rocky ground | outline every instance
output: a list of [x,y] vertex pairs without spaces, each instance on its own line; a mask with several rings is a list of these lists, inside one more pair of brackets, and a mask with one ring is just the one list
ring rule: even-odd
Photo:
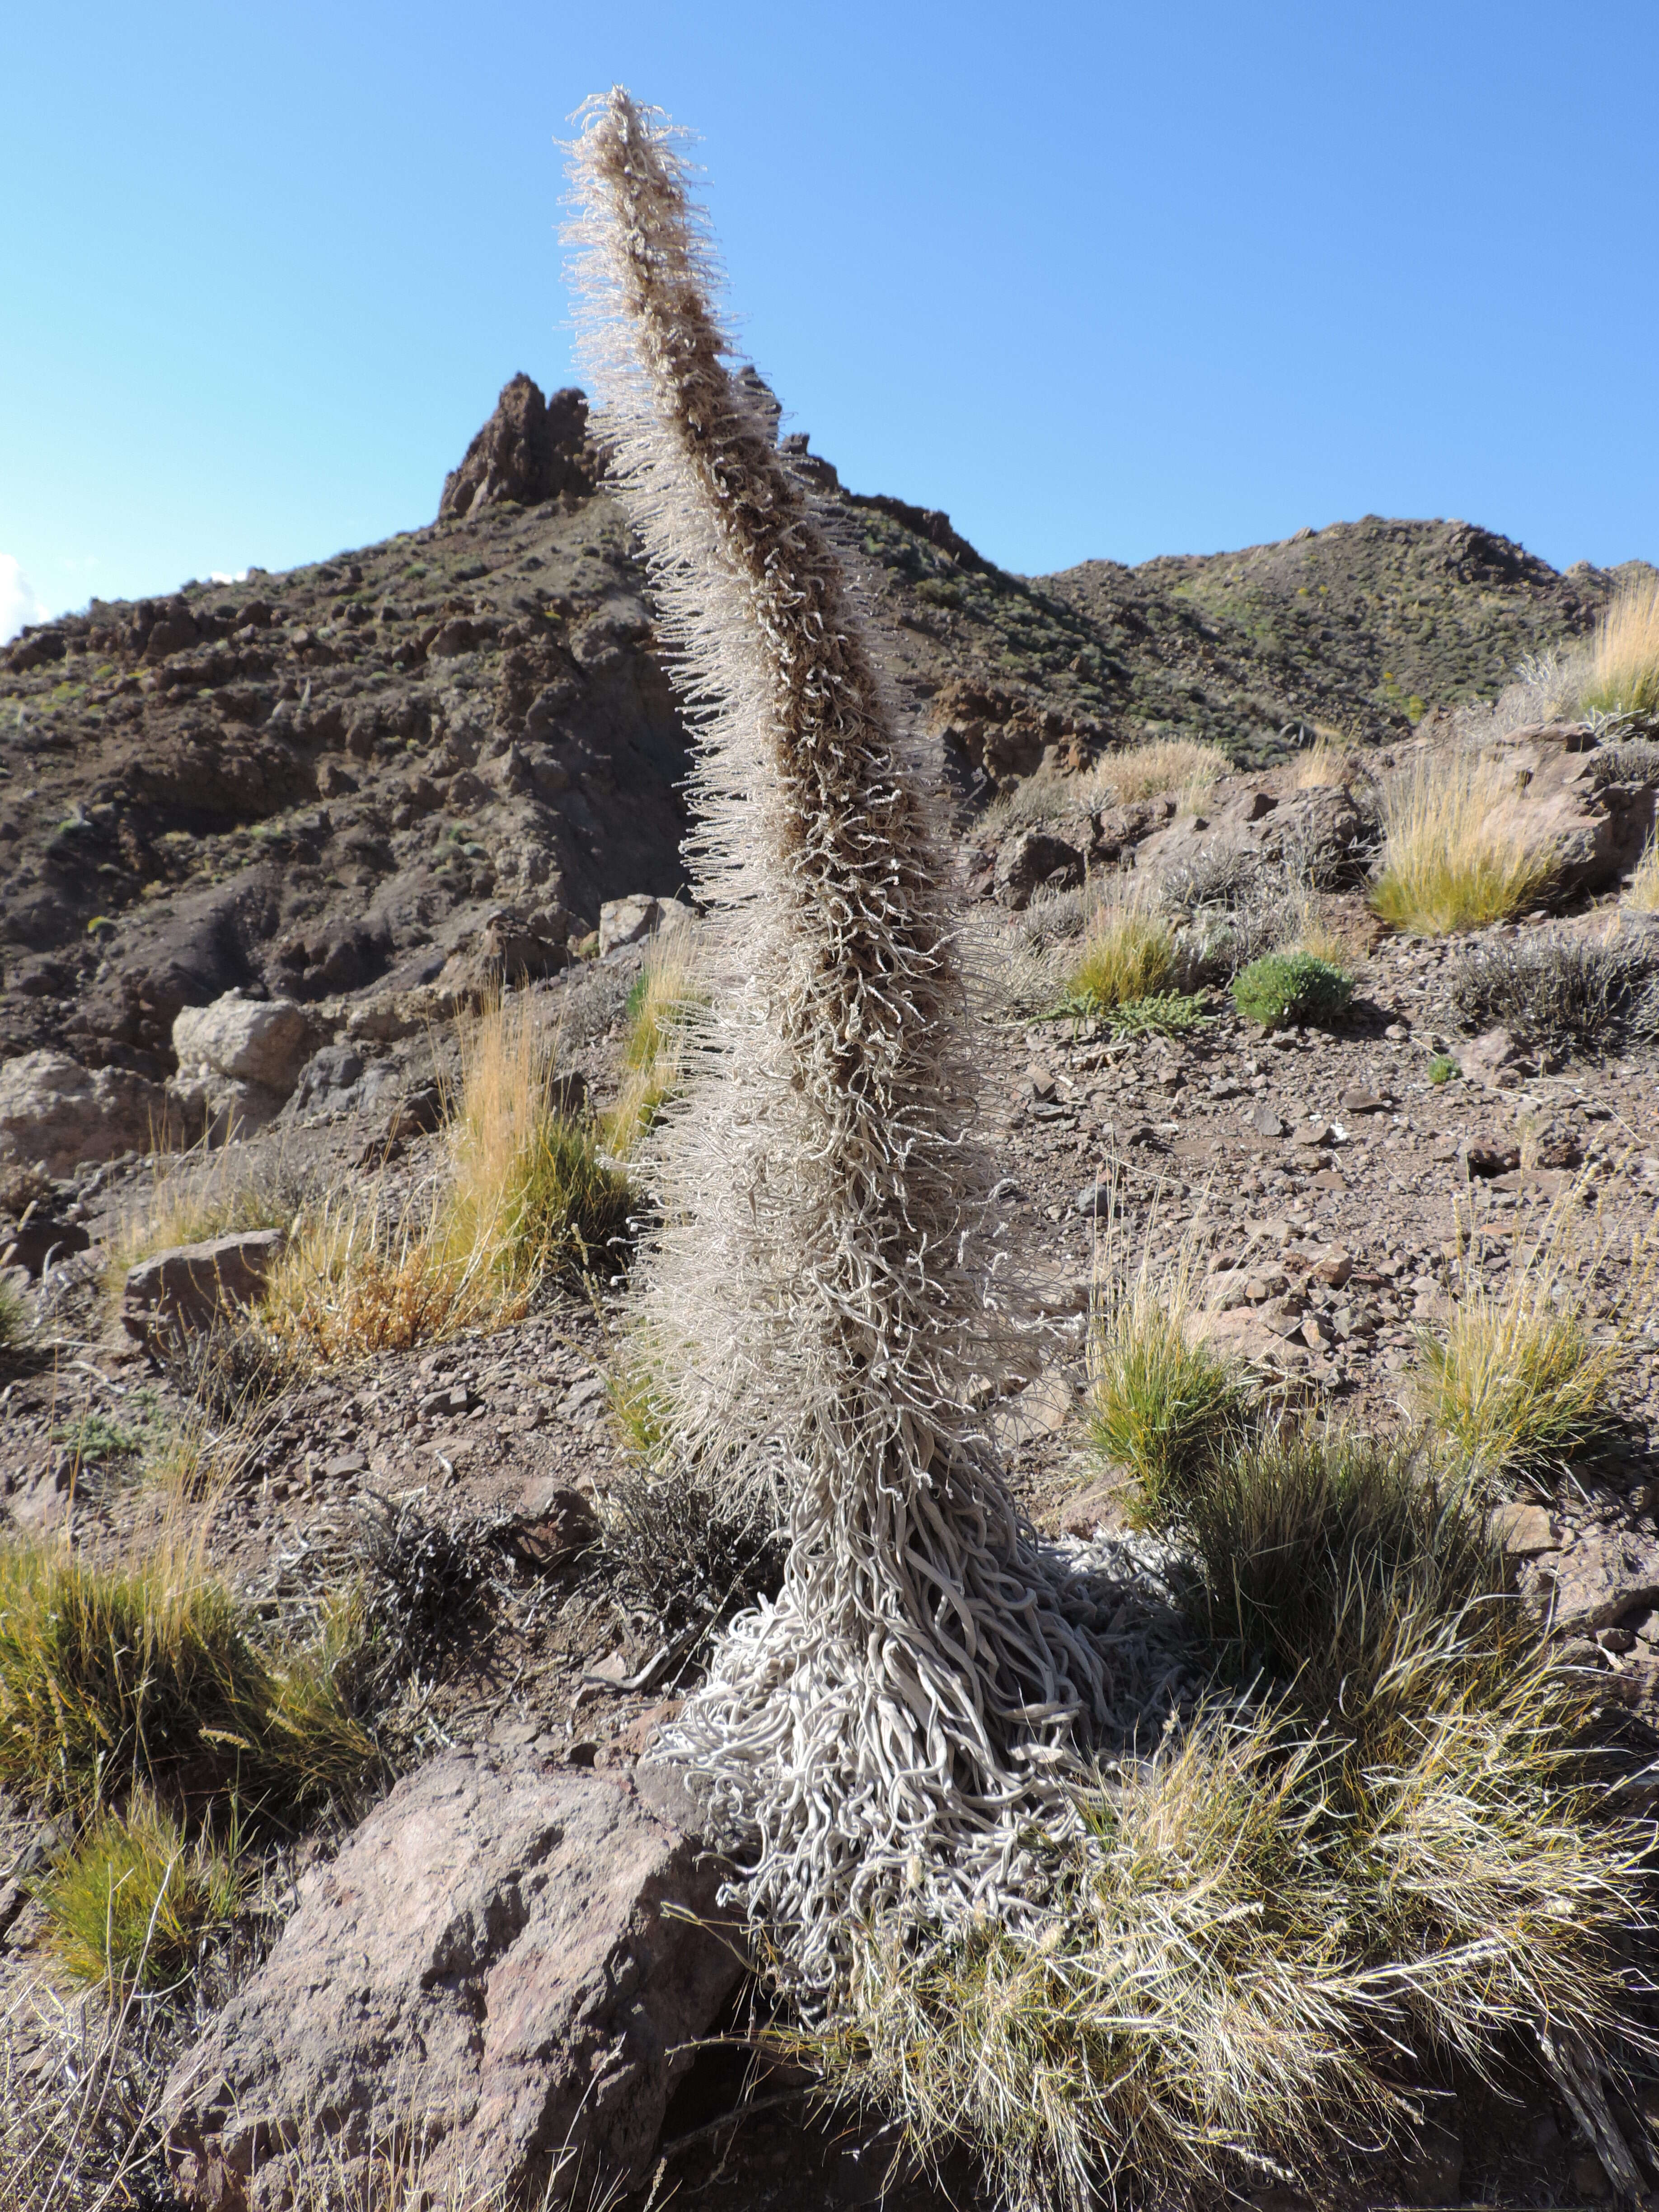
[[[179,1503],[142,1470],[157,1435],[210,1431],[225,1485],[210,1532],[214,1566],[263,1618],[299,1621],[373,1560],[376,1533],[408,1516],[461,1534],[476,1568],[469,1615],[385,1721],[390,1800],[292,1838],[271,1859],[270,1915],[213,1990],[230,2008],[177,2027],[175,2165],[200,2202],[237,2206],[253,2140],[215,2082],[270,2118],[332,2099],[368,2123],[332,2057],[343,2003],[372,2045],[384,2097],[399,2045],[447,2048],[526,2174],[574,2117],[543,2105],[527,2049],[586,2052],[605,2142],[647,2190],[753,2208],[865,2202],[881,2193],[883,2148],[811,2118],[787,2070],[751,2081],[733,1978],[658,1910],[696,1880],[672,1806],[635,1796],[634,1762],[700,1668],[707,1638],[670,1631],[595,1538],[629,1467],[605,1387],[617,1316],[610,1282],[553,1288],[512,1327],[297,1376],[234,1425],[123,1316],[124,1252],[179,1169],[169,1146],[234,1121],[234,1174],[311,1196],[356,1188],[392,1210],[444,1171],[443,1099],[457,1077],[452,1016],[493,983],[526,994],[568,1073],[602,1105],[619,1082],[625,1001],[662,899],[683,888],[684,732],[654,650],[648,596],[577,399],[510,386],[426,528],[310,569],[71,618],[22,639],[1,683],[0,1231],[34,1328],[0,1363],[0,1504],[11,1537],[70,1534],[94,1558],[131,1553]],[[1406,1422],[1418,1334],[1548,1219],[1648,1221],[1659,1186],[1659,1049],[1548,1051],[1461,1023],[1448,983],[1459,948],[1384,937],[1364,905],[1365,785],[1304,787],[1297,751],[1314,726],[1340,732],[1385,769],[1424,712],[1491,692],[1516,655],[1581,633],[1609,588],[1461,524],[1358,523],[1215,560],[1089,565],[1036,583],[991,568],[936,514],[847,495],[803,446],[799,456],[862,550],[901,698],[939,735],[962,816],[961,885],[993,988],[977,1051],[1012,1241],[1035,1250],[1050,1328],[1035,1378],[994,1412],[1024,1507],[1054,1540],[1110,1546],[1124,1531],[1123,1498],[1086,1434],[1086,1315],[1100,1279],[1127,1264],[1191,1267],[1221,1341],[1285,1402],[1382,1431]],[[1210,987],[1198,1028],[1130,1039],[1020,996],[1033,957],[1065,958],[1045,919],[1079,877],[1129,866],[1149,882],[1227,846],[1271,860],[1334,840],[1321,922],[1347,946],[1355,998],[1330,1027],[1261,1033]],[[1640,1742],[1659,1750],[1659,1347],[1649,1326],[1620,1379],[1619,1435],[1593,1462],[1514,1500],[1503,1524],[1519,1578]],[[1570,2114],[1469,2096],[1395,2179],[1404,2202],[1550,2202],[1606,2192]],[[53,1980],[28,1884],[58,1839],[13,1802],[0,1843],[0,1999],[11,2081],[66,2069],[83,2017]],[[1546,733],[1523,780],[1589,854],[1561,915],[1507,933],[1601,933],[1652,811],[1652,782],[1583,786],[1577,751]],[[1193,809],[1164,799],[1081,816],[1068,794],[1115,743],[1171,733],[1221,741],[1242,769]],[[687,2068],[667,2053],[718,2020],[733,2036]],[[714,2124],[744,2096],[772,2100],[734,2130]],[[895,2205],[945,2201],[919,2179],[894,2185]],[[465,1906],[432,1886],[453,1859]],[[556,1990],[601,1993],[552,2017]]]

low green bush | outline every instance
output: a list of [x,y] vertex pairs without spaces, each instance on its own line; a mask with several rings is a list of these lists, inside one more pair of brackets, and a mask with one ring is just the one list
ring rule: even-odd
[[1269,953],[1252,962],[1235,977],[1231,988],[1237,1009],[1243,1017],[1270,1029],[1292,1024],[1320,1024],[1334,1018],[1347,1006],[1353,990],[1352,980],[1342,969],[1310,953]]
[[1113,1034],[1117,1036],[1182,1034],[1203,1027],[1208,1019],[1200,994],[1160,993],[1118,1006],[1109,1017]]

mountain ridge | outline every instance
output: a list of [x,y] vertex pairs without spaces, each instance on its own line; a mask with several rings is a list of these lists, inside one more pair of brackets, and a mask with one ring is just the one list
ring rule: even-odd
[[[370,546],[234,586],[192,582],[167,599],[103,604],[26,630],[0,659],[0,1059],[52,1043],[86,1061],[168,1073],[175,1015],[232,989],[309,1002],[428,982],[504,908],[554,945],[592,927],[605,899],[682,889],[687,732],[658,649],[647,583],[576,392],[551,395],[516,377],[447,481],[438,520]],[[1563,576],[1510,541],[1468,524],[1364,519],[1230,554],[1084,563],[1036,579],[999,569],[938,513],[884,494],[854,494],[799,434],[782,442],[856,556],[902,706],[936,736],[964,807],[1038,769],[1080,768],[1111,747],[1167,734],[1218,743],[1243,765],[1271,762],[1322,727],[1366,745],[1407,736],[1420,713],[1496,690],[1514,662],[1587,630],[1621,573],[1578,567]]]

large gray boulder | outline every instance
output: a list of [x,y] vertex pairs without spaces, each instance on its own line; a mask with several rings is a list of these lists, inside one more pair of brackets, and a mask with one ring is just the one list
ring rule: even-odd
[[395,2137],[418,2148],[432,2201],[495,2202],[492,2191],[578,2202],[613,2178],[629,2187],[644,2182],[672,2087],[691,2058],[684,2045],[709,2029],[741,1972],[735,1948],[686,1913],[716,1919],[717,1867],[617,1775],[555,1768],[532,1759],[451,1753],[402,1781],[327,1869],[302,1883],[301,1905],[269,1958],[176,2069],[166,2089],[169,2166],[187,2203],[216,2212],[290,2212],[304,2166],[332,2159],[354,2203],[374,2159]]
[[83,1162],[103,1162],[131,1150],[148,1150],[161,1131],[166,1103],[161,1089],[138,1075],[117,1068],[87,1069],[62,1052],[45,1048],[0,1064],[0,1162],[42,1163],[51,1176],[64,1176]]
[[191,1135],[205,1132],[216,1142],[233,1133],[248,1134],[267,1124],[282,1109],[316,1042],[309,1017],[291,1000],[251,1000],[233,990],[205,1006],[185,1008],[175,1018],[171,1036],[179,1068],[168,1088]]

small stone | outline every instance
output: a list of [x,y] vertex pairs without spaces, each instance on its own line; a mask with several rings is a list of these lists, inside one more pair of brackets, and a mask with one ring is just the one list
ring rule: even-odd
[[1310,1148],[1323,1147],[1332,1141],[1333,1134],[1331,1125],[1324,1120],[1312,1119],[1301,1123],[1291,1130],[1291,1141],[1297,1146]]
[[359,1450],[350,1449],[335,1455],[325,1461],[322,1471],[325,1478],[342,1479],[361,1474],[366,1469],[368,1463],[365,1455]]
[[1409,1027],[1401,1023],[1396,1022],[1389,1024],[1384,1030],[1384,1037],[1390,1041],[1398,1042],[1405,1040],[1410,1034]]
[[1498,1027],[1458,1046],[1458,1062],[1465,1079],[1482,1081],[1490,1088],[1507,1089],[1518,1087],[1519,1079],[1511,1064],[1519,1055],[1515,1040],[1509,1030]]
[[1357,1115],[1370,1115],[1386,1110],[1386,1101],[1365,1086],[1354,1085],[1344,1090],[1340,1096],[1340,1103],[1345,1111]]
[[1246,1118],[1247,1126],[1256,1133],[1266,1138],[1278,1138],[1285,1133],[1285,1125],[1271,1105],[1264,1100],[1255,1104]]
[[1333,1288],[1341,1288],[1354,1273],[1352,1257],[1342,1248],[1333,1245],[1327,1248],[1314,1262],[1311,1273],[1319,1281]]
[[1093,1537],[1097,1528],[1116,1529],[1123,1524],[1122,1504],[1116,1490],[1109,1482],[1092,1485],[1062,1504],[1056,1517],[1063,1533],[1085,1541]]
[[1259,1318],[1273,1334],[1285,1340],[1303,1335],[1304,1316],[1292,1302],[1285,1298],[1273,1298],[1261,1308]]
[[1489,1533],[1508,1556],[1530,1559],[1559,1547],[1548,1513],[1540,1505],[1518,1500],[1495,1508],[1488,1521]]

